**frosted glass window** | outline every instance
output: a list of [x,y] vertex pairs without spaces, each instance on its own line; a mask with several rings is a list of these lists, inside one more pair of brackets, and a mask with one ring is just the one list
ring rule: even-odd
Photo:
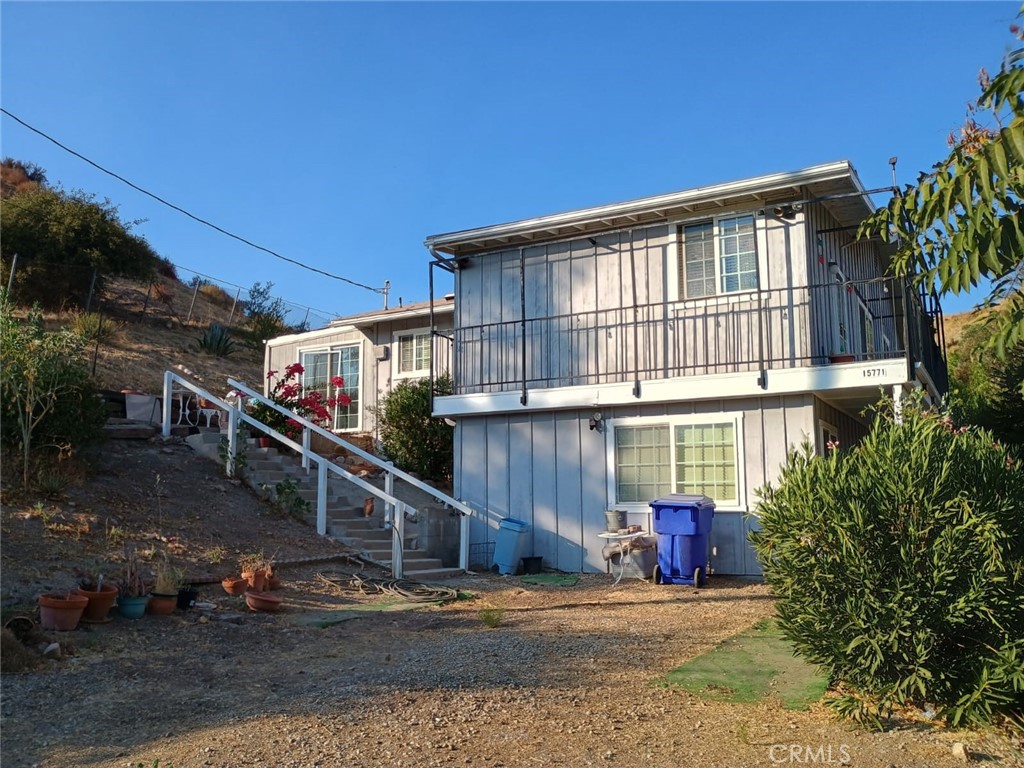
[[615,427],[615,469],[617,502],[649,502],[669,492],[672,486],[670,434],[669,425],[634,426]]
[[676,458],[675,471],[675,493],[705,494],[720,504],[724,502],[738,503],[735,433],[734,423],[727,422],[714,424],[679,425],[675,427]]

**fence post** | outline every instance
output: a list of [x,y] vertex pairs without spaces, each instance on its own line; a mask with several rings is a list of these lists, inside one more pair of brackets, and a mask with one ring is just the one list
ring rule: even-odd
[[229,326],[232,321],[235,309],[237,305],[240,292],[241,288],[238,288],[235,295],[227,323]]
[[153,285],[151,281],[147,287],[147,291],[143,307],[140,314],[140,319],[145,316],[148,309],[148,307]]
[[310,466],[311,435],[311,430],[307,427],[303,427],[302,440],[303,455],[302,458],[302,467],[308,475]]
[[193,310],[197,295],[201,282],[198,278],[197,278],[195,287],[191,301],[189,310],[188,315],[186,319],[186,326],[191,320]]
[[18,257],[18,253],[14,253],[12,258],[11,267],[7,288],[8,297],[9,297],[12,289],[16,266]]
[[470,519],[470,515],[461,514],[460,519],[460,537],[459,568],[468,572],[469,568]]
[[94,266],[90,286],[85,309],[86,313],[90,312],[92,299],[93,297],[95,284],[97,276],[97,268]]

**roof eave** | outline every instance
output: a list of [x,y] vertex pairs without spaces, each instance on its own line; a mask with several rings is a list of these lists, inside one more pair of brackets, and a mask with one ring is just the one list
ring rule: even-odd
[[[425,241],[426,247],[452,255],[526,243],[538,233],[559,237],[574,231],[582,235],[619,226],[664,220],[667,212],[749,195],[752,202],[772,193],[789,190],[797,192],[806,185],[842,179],[849,180],[855,191],[863,193],[867,211],[873,209],[853,166],[846,160],[809,167],[798,171],[767,175],[618,203],[449,233],[429,236]],[[533,240],[548,239],[543,236]]]

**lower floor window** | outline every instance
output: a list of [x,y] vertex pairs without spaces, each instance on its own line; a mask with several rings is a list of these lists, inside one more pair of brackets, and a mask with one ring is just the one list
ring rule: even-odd
[[709,496],[720,506],[736,506],[740,504],[740,475],[737,419],[732,416],[726,420],[695,423],[625,423],[613,426],[614,458],[614,486],[616,503],[646,503],[668,493],[703,494]]
[[[360,428],[360,394],[359,390],[360,372],[359,345],[349,345],[326,350],[302,353],[303,377],[303,392],[320,391],[326,399],[335,397],[340,394],[346,394],[351,400],[348,406],[335,406],[332,416],[332,429],[341,430],[356,430]],[[331,384],[331,379],[339,375],[344,381],[344,387],[336,388]]]

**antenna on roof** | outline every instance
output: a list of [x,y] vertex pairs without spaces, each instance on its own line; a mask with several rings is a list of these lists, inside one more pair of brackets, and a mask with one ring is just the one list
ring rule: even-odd
[[391,285],[390,280],[385,280],[384,286],[381,292],[384,298],[384,310],[388,310],[388,300],[389,292]]

